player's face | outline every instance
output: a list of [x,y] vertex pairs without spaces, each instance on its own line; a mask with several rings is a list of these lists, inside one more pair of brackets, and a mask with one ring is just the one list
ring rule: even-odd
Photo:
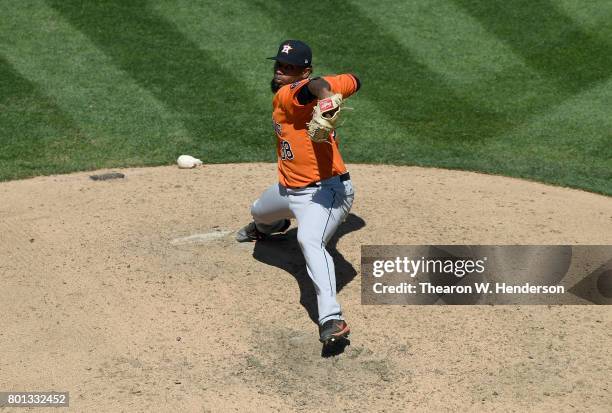
[[298,66],[286,63],[276,61],[274,67],[274,76],[271,83],[272,90],[275,92],[282,86],[307,78],[310,74],[311,69],[308,67]]

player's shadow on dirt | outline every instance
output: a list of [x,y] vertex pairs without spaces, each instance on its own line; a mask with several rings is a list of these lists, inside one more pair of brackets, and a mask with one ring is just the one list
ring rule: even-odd
[[[285,235],[276,237],[269,240],[259,241],[255,244],[253,257],[259,261],[283,269],[292,275],[297,281],[300,291],[300,303],[306,310],[309,316],[314,323],[318,324],[318,312],[316,295],[313,284],[308,275],[304,258],[297,241],[297,228],[291,228]],[[336,283],[338,292],[356,276],[357,272],[351,263],[346,260],[336,247],[339,238],[349,233],[363,228],[366,224],[363,219],[351,213],[347,218],[345,222],[341,224],[327,246],[328,251],[333,256],[336,273]]]

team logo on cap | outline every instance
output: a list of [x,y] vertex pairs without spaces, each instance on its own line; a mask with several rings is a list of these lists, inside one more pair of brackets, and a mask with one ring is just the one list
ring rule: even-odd
[[293,49],[290,45],[283,45],[283,50],[282,48],[281,53],[284,53],[289,54],[289,51]]

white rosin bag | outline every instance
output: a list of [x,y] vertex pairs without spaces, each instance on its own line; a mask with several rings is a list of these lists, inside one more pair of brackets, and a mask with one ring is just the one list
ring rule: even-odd
[[179,168],[184,169],[190,169],[200,165],[202,165],[202,161],[189,155],[182,155],[178,157],[177,162]]

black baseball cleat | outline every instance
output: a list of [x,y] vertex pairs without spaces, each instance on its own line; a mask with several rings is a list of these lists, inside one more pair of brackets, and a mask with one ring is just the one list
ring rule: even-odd
[[283,233],[290,227],[291,223],[292,222],[288,219],[285,219],[282,226],[281,227],[278,231],[275,231],[275,233]]
[[252,222],[247,225],[239,230],[236,235],[236,240],[239,242],[247,242],[256,241],[264,238],[265,234],[261,233],[256,227],[255,222]]
[[239,230],[236,234],[236,240],[239,242],[251,242],[265,239],[267,236],[278,233],[284,233],[289,227],[291,223],[289,219],[285,219],[281,227],[276,231],[272,233],[268,234],[263,233],[257,229],[255,222],[252,222],[247,225]]
[[321,326],[319,326],[320,341],[325,345],[333,344],[333,343],[344,340],[347,338],[350,332],[350,329],[346,322],[343,320],[332,319],[327,321]]

